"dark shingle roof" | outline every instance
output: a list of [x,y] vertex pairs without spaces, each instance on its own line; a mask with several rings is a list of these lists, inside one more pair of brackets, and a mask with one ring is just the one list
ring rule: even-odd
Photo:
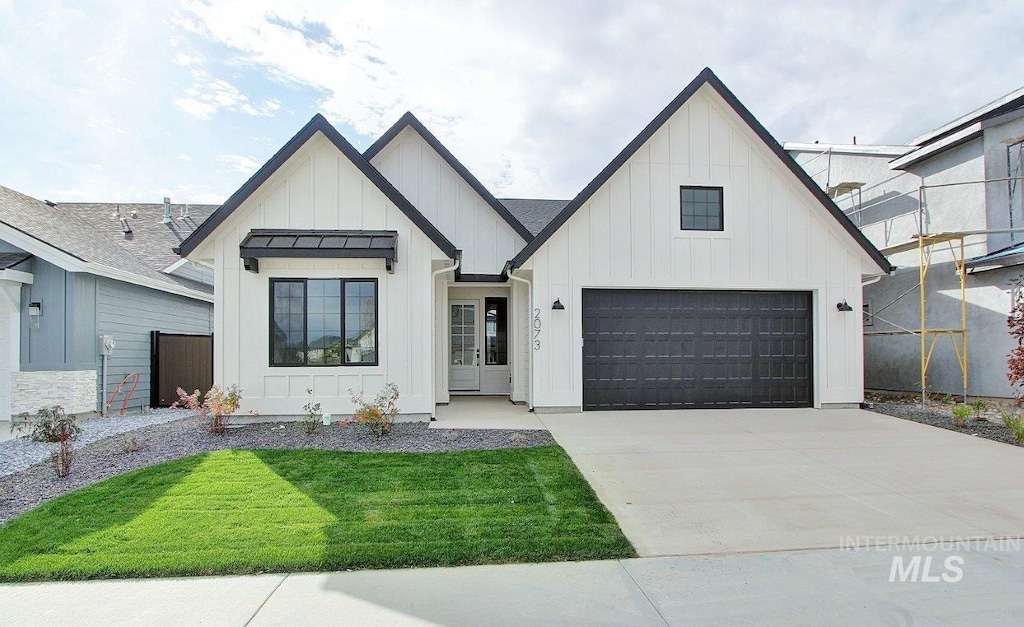
[[[160,271],[181,259],[172,249],[178,245],[217,209],[217,205],[189,205],[189,218],[181,218],[183,204],[171,204],[171,222],[163,225],[163,204],[157,203],[59,203],[59,206],[72,211],[105,236],[130,252],[156,270]],[[126,219],[132,233],[125,235],[120,221],[115,217],[119,210]],[[133,212],[138,215],[134,219]]]
[[[160,266],[156,259],[145,260],[131,248],[112,238],[109,233],[96,227],[71,205],[59,204],[51,206],[39,200],[0,185],[0,222],[34,239],[44,243],[84,262],[97,264],[153,282],[165,284],[169,287],[180,287],[212,294],[211,286],[194,281],[165,274],[161,271],[167,264]],[[117,234],[123,237],[118,221]],[[108,218],[113,209],[107,209]]]
[[535,236],[571,201],[567,200],[527,199],[503,198],[499,200],[515,217],[521,223]]

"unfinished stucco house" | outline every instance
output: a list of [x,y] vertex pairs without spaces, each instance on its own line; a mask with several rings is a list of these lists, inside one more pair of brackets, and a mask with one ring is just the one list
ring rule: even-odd
[[[922,391],[922,379],[929,392],[1010,398],[1014,393],[1006,379],[1006,357],[1013,345],[1006,328],[1012,293],[1011,279],[1024,273],[1024,195],[1021,176],[1024,147],[1024,91],[1023,87],[901,145],[785,143],[786,149],[897,268],[895,274],[864,286],[866,386],[875,390]],[[922,306],[922,274],[925,288]]]

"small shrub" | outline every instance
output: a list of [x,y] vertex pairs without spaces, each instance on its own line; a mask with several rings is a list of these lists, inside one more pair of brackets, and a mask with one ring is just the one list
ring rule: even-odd
[[943,403],[948,405],[953,403],[954,399],[953,395],[947,393],[943,396],[942,401]]
[[1010,429],[1016,440],[1020,442],[1024,442],[1024,418],[1014,413],[1003,411],[1005,412],[1001,412],[1001,418],[1006,427]]
[[201,419],[208,427],[210,434],[221,435],[226,432],[226,416],[236,412],[241,404],[241,391],[237,385],[232,385],[225,389],[215,385],[200,399],[201,395],[199,390],[195,390],[192,394],[188,394],[181,388],[176,388],[179,400],[172,404],[171,408],[184,407],[199,414]]
[[951,409],[954,425],[958,427],[964,427],[973,410],[969,406],[962,404],[954,404]]
[[18,424],[12,423],[12,431],[29,432],[29,436],[33,441],[40,442],[56,443],[72,439],[81,433],[81,429],[77,424],[75,415],[66,415],[61,405],[46,408],[42,408],[37,411],[34,418],[27,413],[23,413],[18,416],[19,420]]
[[51,454],[51,462],[55,473],[57,477],[62,479],[69,476],[74,458],[74,452],[72,443],[70,438],[59,442],[56,448]]
[[315,401],[312,395],[313,393],[312,389],[307,389],[306,391],[310,398],[308,402],[303,407],[306,417],[302,422],[306,434],[310,434],[314,433],[321,418],[322,412],[321,403]]
[[356,393],[350,389],[352,401],[357,407],[352,419],[353,422],[368,424],[376,437],[380,438],[389,433],[399,412],[397,401],[399,397],[399,390],[396,384],[388,382],[372,401],[366,401],[361,393]]
[[121,443],[120,447],[122,452],[128,454],[136,453],[145,448],[145,444],[134,437],[133,437],[128,440]]
[[987,411],[988,411],[989,407],[988,403],[983,399],[978,398],[970,405],[974,413],[974,417],[976,421],[981,421],[986,420],[982,414]]

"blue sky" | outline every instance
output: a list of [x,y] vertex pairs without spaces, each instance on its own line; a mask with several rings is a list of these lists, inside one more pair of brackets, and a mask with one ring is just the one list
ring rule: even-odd
[[703,66],[710,66],[780,141],[900,143],[1024,84],[1024,2],[917,1],[883,2],[574,2],[278,1],[196,2],[192,1],[66,2],[0,0],[0,184],[48,200],[157,202],[166,194],[178,202],[222,202],[314,114],[321,111],[358,148],[365,148],[406,110],[411,110],[498,196],[572,198]]

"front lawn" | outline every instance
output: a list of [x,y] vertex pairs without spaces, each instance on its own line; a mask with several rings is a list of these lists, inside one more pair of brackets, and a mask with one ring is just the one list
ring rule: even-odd
[[618,558],[636,555],[631,545],[561,447],[430,453],[352,453],[314,450],[230,450],[193,456],[124,474],[54,499],[0,527],[0,581],[326,570]]

